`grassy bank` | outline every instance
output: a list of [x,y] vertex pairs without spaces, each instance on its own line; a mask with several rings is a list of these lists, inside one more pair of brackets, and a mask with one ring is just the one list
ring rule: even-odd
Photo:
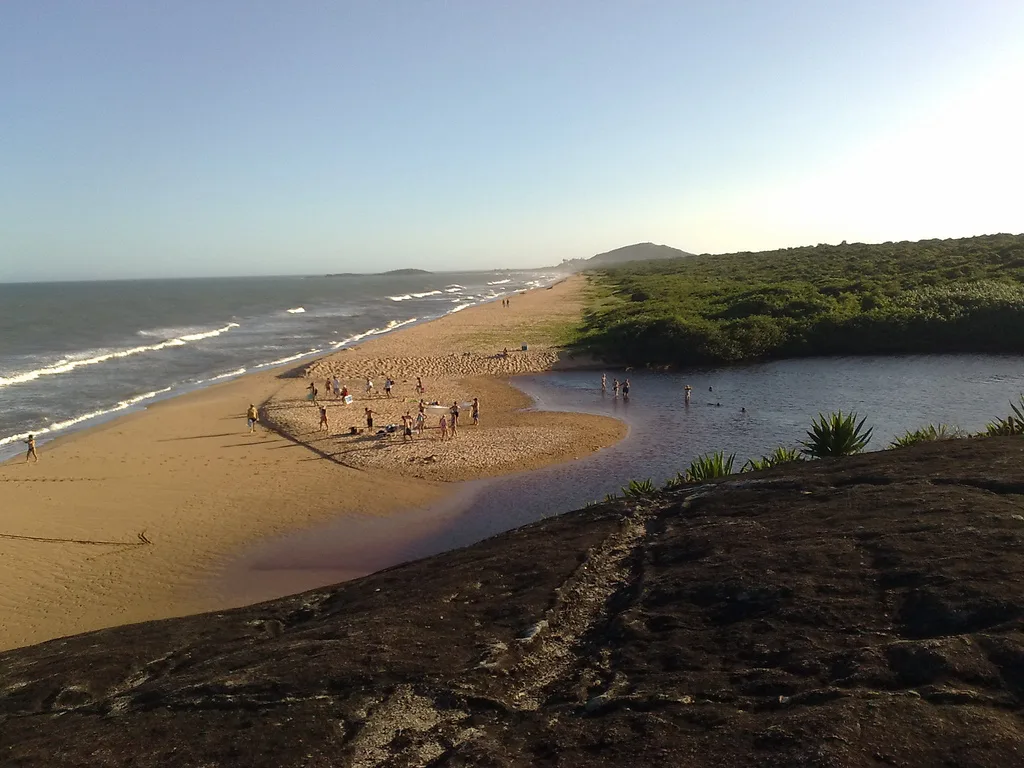
[[805,356],[852,354],[903,354],[953,352],[1024,353],[1024,236],[1003,234],[962,239],[875,244],[820,245],[766,252],[697,256],[675,260],[637,263],[593,273],[593,297],[576,344],[582,349],[628,365],[688,365]]

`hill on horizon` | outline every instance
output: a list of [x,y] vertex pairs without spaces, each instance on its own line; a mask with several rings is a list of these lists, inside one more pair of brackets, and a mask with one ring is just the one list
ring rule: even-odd
[[662,244],[657,244],[650,242],[645,242],[625,246],[584,259],[580,258],[563,260],[561,267],[567,267],[578,270],[637,261],[664,260],[694,256],[694,254]]

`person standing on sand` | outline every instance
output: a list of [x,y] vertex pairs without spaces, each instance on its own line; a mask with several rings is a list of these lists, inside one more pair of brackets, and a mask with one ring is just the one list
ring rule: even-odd
[[373,417],[376,412],[368,407],[365,408],[365,414],[367,427],[368,431],[373,429]]
[[424,431],[425,425],[425,414],[421,408],[415,419],[416,423],[417,434],[422,436]]
[[[330,394],[333,392],[332,383],[329,377],[325,381],[325,396]],[[336,391],[334,394],[336,395]]]
[[26,463],[28,462],[31,457],[36,462],[40,461],[36,449],[36,444],[34,434],[30,434],[27,440],[24,441],[27,446]]
[[247,413],[247,421],[250,435],[254,433],[254,429],[259,420],[259,416],[258,411],[254,404],[250,404]]
[[439,427],[441,434],[441,441],[447,440],[449,435],[446,415],[442,414],[439,421]]
[[321,405],[320,408],[320,420],[318,430],[319,431],[322,429],[326,430],[329,435],[329,428],[327,410],[326,406]]
[[374,385],[372,380],[369,376],[366,379],[366,392],[367,396],[371,395],[373,391]]
[[423,386],[421,377],[417,376],[416,392],[421,395],[424,394],[425,390]]
[[472,423],[475,427],[479,425],[479,398],[474,397],[472,403],[471,415],[472,419]]
[[450,409],[451,418],[450,425],[451,436],[454,437],[458,435],[458,422],[460,414],[459,406],[457,401],[453,401],[453,404]]
[[629,399],[629,395],[630,383],[627,377],[624,381],[622,386],[623,400],[626,401]]
[[307,388],[309,392],[308,399],[316,405],[317,399],[318,391],[314,382],[310,382]]
[[349,391],[347,386],[343,386],[341,390],[341,397],[343,400],[343,405],[347,405],[347,402],[345,402],[345,398],[349,397]]
[[413,420],[408,410],[402,417],[403,427],[403,441],[408,441],[412,439],[412,426]]
[[332,380],[332,387],[335,398],[339,397],[341,388],[340,382],[337,376],[334,376]]
[[392,398],[392,391],[393,381],[389,376],[385,380],[385,386],[384,384],[385,393],[388,398]]

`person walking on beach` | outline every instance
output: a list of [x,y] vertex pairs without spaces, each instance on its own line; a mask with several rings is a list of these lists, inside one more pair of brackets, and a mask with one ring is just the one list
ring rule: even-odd
[[372,379],[368,376],[366,379],[366,394],[369,396],[373,391],[374,385]]
[[472,404],[471,415],[472,419],[472,423],[475,427],[479,425],[479,398],[474,397]]
[[254,429],[259,420],[259,416],[258,411],[254,404],[251,403],[247,411],[247,422],[250,434],[254,434]]
[[416,430],[418,435],[422,436],[424,431],[425,425],[425,413],[421,409],[417,415],[415,420],[416,424]]
[[416,390],[417,394],[421,395],[424,394],[425,390],[423,386],[421,377],[417,376]]
[[451,436],[453,437],[457,436],[458,422],[460,414],[459,406],[457,401],[453,401],[453,404],[450,409],[451,418],[450,425]]
[[39,459],[36,448],[36,442],[33,434],[30,434],[27,440],[24,441],[27,446],[26,459],[26,464],[30,459],[34,459],[35,463],[39,461]]
[[332,385],[333,391],[335,398],[340,397],[341,387],[340,382],[337,376],[334,376],[332,380]]
[[349,395],[349,391],[347,386],[343,386],[341,390],[341,397],[343,401],[343,405],[347,405],[346,399]]
[[307,388],[309,392],[308,398],[315,406],[317,402],[318,391],[316,387],[315,383],[311,382]]
[[442,441],[447,440],[449,435],[448,429],[448,425],[446,415],[442,414],[439,421],[439,427]]
[[368,431],[373,429],[373,417],[376,412],[368,407],[365,408],[365,414],[367,427]]
[[327,410],[326,406],[322,405],[320,408],[320,420],[318,428],[318,432],[322,429],[327,431],[329,435],[329,428]]
[[623,400],[626,401],[629,399],[629,395],[630,383],[627,377],[624,381],[622,386]]
[[331,380],[328,377],[325,381],[325,396],[332,393],[336,396],[338,394],[333,389]]
[[607,389],[607,379],[606,374],[602,373],[601,378],[601,389],[602,393],[605,393]]
[[407,441],[412,440],[413,433],[412,428],[413,420],[408,410],[402,417],[403,427],[403,441]]
[[385,393],[388,398],[392,398],[392,391],[393,381],[389,376],[385,380],[385,386],[384,384]]
[[617,378],[613,380],[613,397],[616,398],[618,397],[620,384]]

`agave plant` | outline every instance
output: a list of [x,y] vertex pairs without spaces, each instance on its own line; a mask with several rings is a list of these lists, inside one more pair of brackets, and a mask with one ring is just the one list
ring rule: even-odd
[[645,498],[654,494],[656,489],[651,479],[647,479],[642,481],[630,480],[629,484],[622,488],[623,495],[628,498]]
[[733,473],[733,466],[735,459],[735,454],[725,455],[723,451],[719,451],[698,456],[691,464],[684,474],[685,482],[698,482],[727,476]]
[[908,430],[904,435],[897,437],[890,443],[889,448],[906,447],[917,443],[951,439],[955,439],[963,436],[961,431],[957,428],[942,424],[931,424],[913,431]]
[[1006,418],[997,420],[987,425],[983,434],[990,436],[1019,435],[1024,434],[1024,394],[1022,394],[1017,405],[1010,401],[1011,413]]
[[677,472],[675,476],[669,479],[666,483],[664,487],[667,490],[675,489],[687,483],[688,482],[685,474],[681,472]]
[[807,434],[809,439],[801,443],[803,447],[802,453],[813,458],[847,456],[861,452],[869,442],[873,431],[873,428],[863,429],[865,418],[858,422],[856,413],[843,414],[840,410],[827,416],[820,413]]
[[772,452],[758,459],[751,459],[747,461],[740,471],[757,471],[766,469],[786,463],[805,460],[799,449],[779,446]]

